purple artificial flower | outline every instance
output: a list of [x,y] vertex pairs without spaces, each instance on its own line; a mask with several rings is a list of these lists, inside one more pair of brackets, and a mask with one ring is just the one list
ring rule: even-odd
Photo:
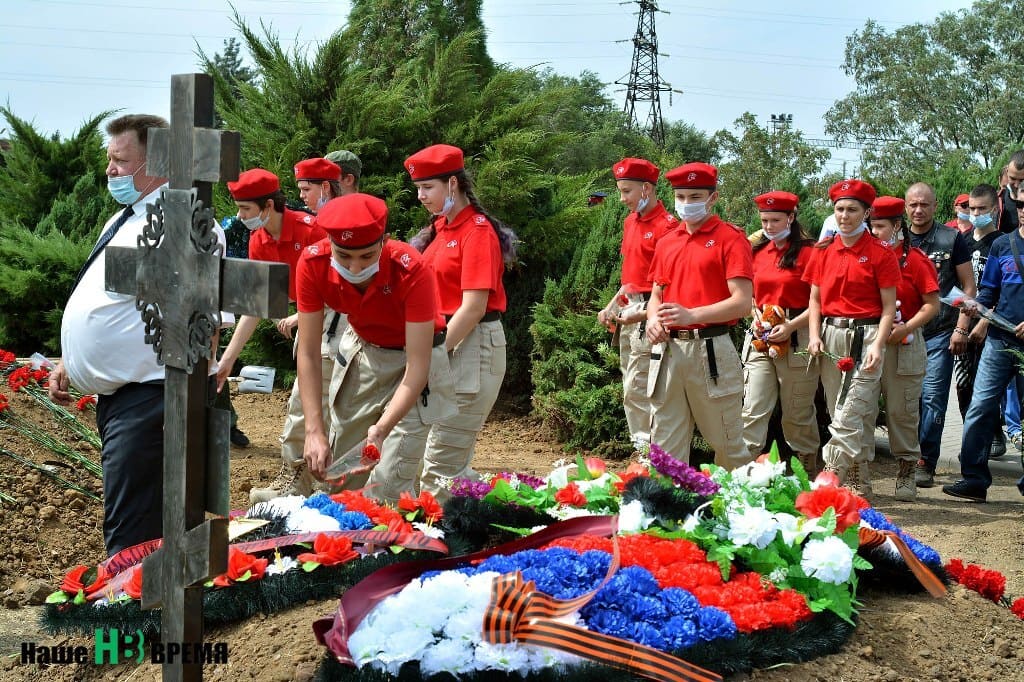
[[476,499],[482,499],[493,489],[489,483],[467,478],[458,477],[453,480],[450,492],[453,497],[470,497]]
[[709,497],[717,493],[720,487],[719,485],[686,463],[677,459],[653,442],[650,447],[649,458],[652,466],[661,474],[670,478],[676,486],[690,491],[704,497]]

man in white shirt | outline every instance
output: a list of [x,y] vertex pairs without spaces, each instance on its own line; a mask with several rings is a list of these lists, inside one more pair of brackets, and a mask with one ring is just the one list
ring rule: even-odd
[[[146,174],[146,147],[148,128],[169,126],[166,120],[152,115],[125,115],[108,122],[108,191],[124,208],[108,220],[95,247],[82,269],[65,306],[61,329],[62,358],[50,376],[49,391],[52,399],[62,404],[70,403],[69,384],[86,394],[97,393],[97,424],[101,436],[104,497],[104,540],[108,555],[144,541],[162,537],[162,479],[164,396],[164,367],[158,364],[153,347],[145,342],[145,327],[132,294],[118,294],[105,291],[105,246],[109,245],[135,247],[146,221],[146,205],[155,202],[167,179]],[[223,245],[223,230],[217,235]]]

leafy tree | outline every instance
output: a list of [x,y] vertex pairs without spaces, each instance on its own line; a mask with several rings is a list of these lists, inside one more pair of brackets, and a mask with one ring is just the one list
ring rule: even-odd
[[725,161],[718,165],[720,200],[717,206],[726,219],[751,231],[758,228],[757,211],[752,199],[759,194],[773,190],[786,190],[805,197],[807,193],[804,179],[820,173],[829,155],[828,151],[814,147],[804,141],[800,132],[787,126],[780,127],[772,132],[761,127],[753,114],[747,112],[734,122],[735,133],[725,130],[718,131],[713,138]]
[[105,150],[98,124],[111,112],[103,112],[85,121],[80,129],[70,138],[62,139],[56,134],[48,137],[37,131],[31,123],[18,117],[6,107],[0,107],[0,113],[4,116],[11,131],[10,149],[3,154],[4,164],[0,165],[0,214],[5,222],[20,224],[34,230],[50,211],[55,200],[72,190],[85,175],[97,190],[105,192]]
[[1024,95],[1019,87],[1024,77],[1024,27],[1019,19],[1024,13],[1024,0],[977,0],[970,8],[940,14],[933,22],[912,24],[888,32],[873,20],[847,38],[843,70],[856,81],[856,90],[837,102],[826,115],[826,132],[839,138],[879,143],[863,153],[866,172],[886,183],[897,184],[900,179],[923,179],[952,157],[987,170],[1010,147],[1019,148],[1024,137]]

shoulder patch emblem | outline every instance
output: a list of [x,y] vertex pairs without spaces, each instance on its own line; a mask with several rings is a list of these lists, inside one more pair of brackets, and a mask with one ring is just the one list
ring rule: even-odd
[[411,256],[407,253],[401,255],[400,260],[401,264],[405,267],[408,268],[411,262]]
[[313,220],[313,216],[312,215],[306,214],[303,218],[303,222],[307,224],[311,224]]
[[706,241],[705,247],[708,248],[712,247],[715,243],[716,243],[714,239],[713,239]]
[[445,245],[449,248],[453,248],[458,245],[458,241],[454,239],[450,241]]
[[319,252],[319,247],[316,243],[307,247],[307,252],[311,255],[316,256]]
[[483,225],[486,220],[485,216],[477,214],[474,219],[477,225]]

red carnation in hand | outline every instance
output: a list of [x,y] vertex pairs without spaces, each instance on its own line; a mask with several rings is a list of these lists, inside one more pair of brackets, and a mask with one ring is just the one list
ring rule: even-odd
[[313,562],[320,565],[329,566],[342,564],[358,557],[358,553],[353,550],[351,540],[343,536],[330,536],[320,533],[314,541],[314,553],[303,553],[298,555],[297,559],[300,563]]
[[849,356],[845,356],[847,357],[840,358],[836,363],[837,368],[842,372],[846,372],[850,371],[854,368],[855,364],[853,358]]
[[859,498],[844,487],[824,486],[815,490],[801,493],[796,497],[795,508],[810,519],[820,518],[828,508],[834,509],[836,516],[836,532],[841,533],[850,527],[859,523]]
[[227,572],[213,580],[214,585],[222,587],[230,586],[233,582],[242,582],[263,578],[269,559],[261,559],[233,547],[229,551],[228,568]]
[[88,405],[95,405],[97,401],[96,395],[84,395],[76,402],[76,406],[79,411],[85,411]]
[[956,297],[952,302],[952,306],[955,307],[959,307],[963,306],[964,302],[965,302],[963,297]]
[[569,506],[582,507],[588,503],[586,497],[578,487],[574,481],[570,483],[555,493],[555,502]]
[[380,462],[381,454],[377,446],[372,443],[367,443],[362,450],[362,457],[363,463]]

